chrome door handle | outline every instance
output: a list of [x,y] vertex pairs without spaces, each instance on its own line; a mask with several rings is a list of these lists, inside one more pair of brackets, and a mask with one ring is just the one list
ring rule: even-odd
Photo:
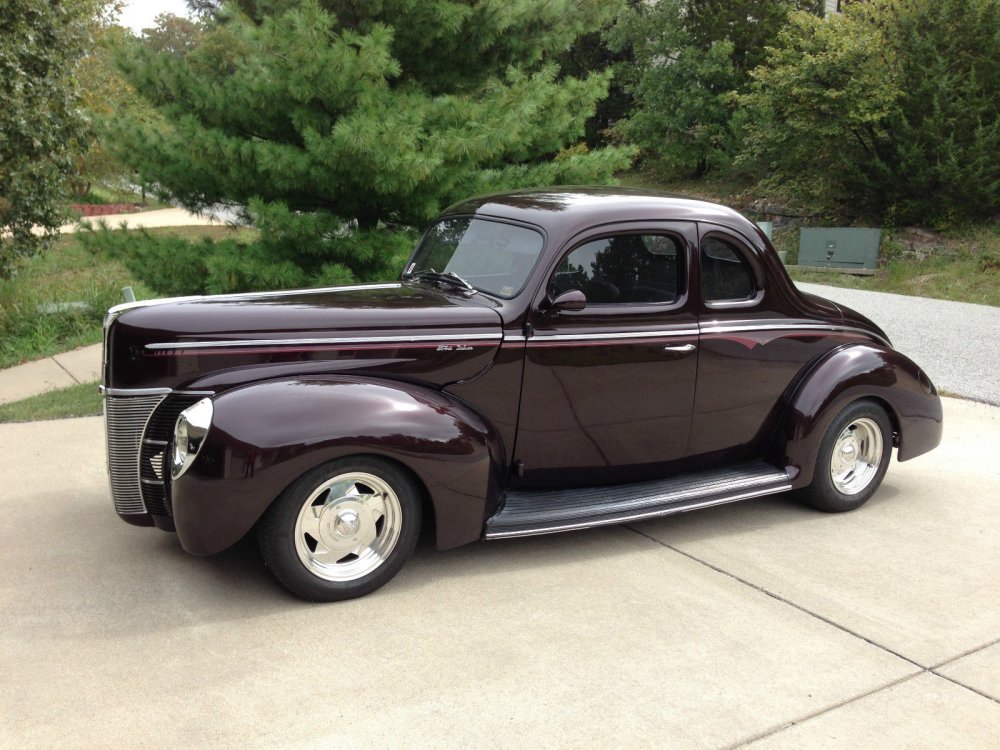
[[693,344],[683,344],[685,345],[668,346],[664,347],[664,351],[680,353],[688,353],[694,351],[697,347]]

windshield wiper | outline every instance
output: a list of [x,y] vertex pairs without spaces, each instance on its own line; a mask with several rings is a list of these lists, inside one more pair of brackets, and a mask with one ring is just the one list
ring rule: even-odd
[[476,288],[463,278],[451,271],[439,272],[432,268],[431,269],[419,271],[408,275],[423,279],[447,283],[457,286],[470,295],[475,294],[479,291]]

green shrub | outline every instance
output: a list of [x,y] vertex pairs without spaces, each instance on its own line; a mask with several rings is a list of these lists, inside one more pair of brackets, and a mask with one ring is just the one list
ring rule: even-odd
[[208,273],[206,259],[215,252],[216,244],[221,245],[232,241],[213,242],[207,238],[193,242],[179,237],[159,235],[155,236],[144,230],[114,230],[98,225],[97,229],[90,229],[79,233],[78,237],[83,247],[95,255],[119,261],[132,273],[161,295],[172,296],[205,293]]
[[[295,238],[285,245],[263,232],[250,242],[235,238],[216,240],[205,237],[195,240],[170,235],[154,234],[144,230],[111,229],[99,226],[79,234],[81,244],[96,256],[110,258],[123,264],[138,278],[160,295],[169,296],[227,293],[324,286],[362,281],[378,281],[396,277],[413,245],[416,235],[410,231],[345,232],[340,236],[318,237],[313,244],[323,250],[311,255],[293,251],[305,244],[305,238]],[[360,279],[345,262],[348,257],[355,268],[367,269],[367,273]]]
[[763,179],[760,187],[821,207],[842,207],[857,216],[878,217],[889,215],[898,223],[956,227],[970,219],[990,217],[1000,209],[1000,4],[995,0],[873,0],[849,5],[844,14],[822,20],[799,13],[777,39],[766,64],[753,71],[751,91],[739,98],[746,135],[740,161]]

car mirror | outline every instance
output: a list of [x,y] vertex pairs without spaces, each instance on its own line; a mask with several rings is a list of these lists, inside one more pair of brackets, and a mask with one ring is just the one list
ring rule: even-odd
[[553,299],[550,304],[549,312],[554,313],[562,311],[579,311],[584,309],[587,304],[587,299],[584,293],[578,289],[571,289],[560,294]]

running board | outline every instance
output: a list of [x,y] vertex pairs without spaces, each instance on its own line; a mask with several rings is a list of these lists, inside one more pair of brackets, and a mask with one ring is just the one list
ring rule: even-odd
[[667,515],[786,491],[792,488],[786,472],[760,461],[756,461],[722,469],[682,475],[652,482],[550,491],[508,492],[502,509],[487,521],[485,539],[494,539],[559,532],[627,522]]

